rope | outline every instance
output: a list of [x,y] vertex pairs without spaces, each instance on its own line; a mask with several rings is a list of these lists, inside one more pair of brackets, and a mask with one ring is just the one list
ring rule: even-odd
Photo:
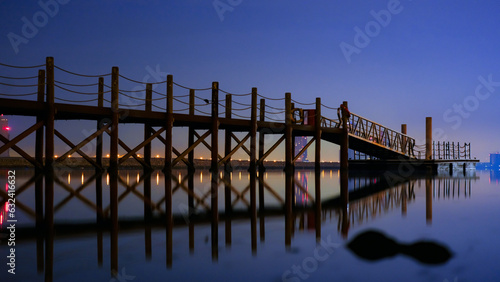
[[91,75],[81,74],[69,71],[64,69],[57,66],[54,66],[55,68],[67,73],[77,76],[84,77],[102,77],[111,75],[111,73],[99,75]]
[[22,79],[31,79],[38,78],[38,76],[26,77],[14,77],[4,76],[0,76],[0,78],[9,79],[21,80]]
[[291,99],[291,101],[297,104],[308,106],[310,105],[314,105],[316,104],[315,102],[311,103],[302,103],[297,101],[293,99]]
[[279,112],[275,112],[265,111],[265,113],[272,114],[277,114],[275,115],[281,114],[286,112],[287,111],[283,110]]
[[152,106],[161,110],[166,111],[166,108],[165,108],[152,104]]
[[267,119],[278,122],[282,122],[284,120],[281,120],[269,117],[270,116],[265,115],[266,119]]
[[200,89],[194,88],[190,88],[179,84],[175,82],[173,82],[173,84],[179,87],[189,90],[201,91],[210,90],[212,89],[212,87],[206,88],[198,88]]
[[55,82],[63,85],[78,87],[85,87],[92,86],[96,86],[100,83],[84,84],[74,84],[66,83],[59,81],[55,80]]
[[127,94],[121,93],[123,92],[117,92],[120,94],[126,97],[137,100],[143,101],[145,99],[143,98],[139,98],[131,96]]
[[25,69],[32,68],[37,68],[46,66],[44,64],[40,65],[32,66],[17,66],[11,65],[0,63],[1,67],[2,66],[13,68]]
[[239,115],[235,113],[233,113],[231,114],[244,119],[248,119],[251,117],[243,116]]
[[205,102],[207,106],[208,105],[211,104],[211,101],[207,99],[201,98],[196,96],[194,97]]
[[32,92],[34,93],[18,94],[8,94],[0,93],[0,96],[17,97],[26,96],[38,94],[38,92]]
[[187,105],[189,105],[189,103],[182,101],[174,97],[173,100],[174,100],[180,103]]
[[80,101],[74,100],[69,100],[61,98],[55,97],[53,98],[56,100],[58,100],[66,102],[75,102],[79,103],[90,102],[96,101],[99,99],[97,98],[86,100],[78,100]]
[[120,74],[119,76],[124,79],[138,84],[144,84],[142,85],[151,84],[158,84],[165,83],[168,81],[164,80],[166,81],[156,82],[152,83],[142,82],[135,80],[132,79],[124,76]]
[[123,90],[123,89],[119,91],[123,92],[134,93],[145,92],[146,90],[147,89],[135,90]]
[[189,106],[188,108],[176,110],[172,110],[175,112],[180,112],[184,111],[189,110]]
[[320,104],[324,107],[332,110],[336,110],[339,108],[335,108],[327,106],[323,104]]
[[132,107],[136,107],[143,106],[147,105],[145,103],[139,104],[130,105],[122,104],[118,103],[119,106],[124,107],[130,107],[128,108]]
[[152,90],[152,93],[155,93],[164,97],[168,96],[167,95],[154,90]]
[[0,82],[0,85],[2,85],[14,87],[33,87],[38,86],[38,84],[30,85],[20,85],[12,84],[4,83]]
[[278,101],[283,100],[285,100],[285,98],[271,98],[258,94],[256,95],[258,96],[265,99]]
[[205,112],[198,109],[195,109],[195,111],[208,115],[212,115],[209,113]]
[[236,101],[233,101],[231,102],[242,106],[252,106],[249,104],[240,103]]
[[280,108],[274,107],[267,105],[265,105],[266,108],[270,108],[276,110],[285,112],[284,111],[286,110],[284,108]]
[[98,93],[81,92],[76,91],[65,88],[58,85],[55,85],[56,87],[69,92],[77,94],[86,95],[98,95]]
[[249,93],[237,94],[231,93],[223,90],[219,88],[219,91],[223,92],[223,93],[235,96],[247,96],[252,94],[253,93]]
[[243,108],[242,109],[232,108],[233,111],[241,111],[248,110],[252,108],[250,105],[249,107]]

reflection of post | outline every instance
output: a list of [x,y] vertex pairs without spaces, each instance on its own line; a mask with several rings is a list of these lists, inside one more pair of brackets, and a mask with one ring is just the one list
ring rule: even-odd
[[[43,170],[38,167],[35,167],[35,200],[36,222],[37,244],[37,269],[39,273],[43,272],[44,265],[43,254],[44,256],[43,243],[43,174]],[[35,158],[39,164],[43,164],[43,144],[43,127],[36,130],[36,137]],[[45,70],[39,70],[38,83],[38,97],[37,101],[42,104],[44,103],[44,99],[45,91],[44,93],[45,81]],[[43,115],[39,115],[41,116],[37,116],[37,123],[43,120]]]
[[340,160],[341,169],[347,169],[348,167],[348,155],[349,143],[348,122],[347,105],[347,101],[344,101],[343,104],[345,110],[342,110],[342,122],[343,128],[342,126],[341,142],[340,147],[341,145]]
[[426,218],[427,224],[431,224],[432,222],[432,187],[433,189],[432,181],[430,178],[426,178]]
[[111,272],[113,276],[118,275],[118,192],[117,194],[118,188],[118,170],[115,168],[109,172],[110,178],[110,198],[111,226],[110,235],[111,243],[110,247],[111,251],[110,256],[111,254]]
[[408,198],[407,193],[407,189],[409,192],[410,187],[410,183],[408,183],[406,188],[404,184],[401,187],[401,212],[403,216],[406,216],[407,212],[407,200]]
[[53,275],[53,264],[54,230],[54,187],[53,183],[54,177],[52,168],[46,171],[45,180],[45,226],[46,230],[45,247],[45,281],[52,281]]
[[104,223],[103,216],[103,212],[102,203],[103,205],[102,196],[102,172],[98,171],[100,172],[96,172],[96,210],[97,232],[97,245],[98,265],[102,267],[103,261],[103,221]]
[[340,190],[341,198],[342,219],[341,226],[341,233],[343,238],[347,238],[349,227],[349,214],[348,210],[349,202],[348,179],[348,170],[346,169],[341,169],[341,175],[340,180],[341,192]]
[[321,180],[320,178],[321,174],[321,170],[319,166],[318,165],[315,169],[315,218],[314,216],[315,223],[316,239],[318,243],[321,239],[321,225],[322,221],[321,214]]
[[285,246],[290,247],[291,245],[292,222],[292,206],[293,200],[292,196],[293,182],[294,173],[290,169],[286,169],[285,174],[285,194],[286,192],[285,199]]
[[151,260],[152,256],[151,231],[152,227],[152,214],[151,191],[151,172],[146,172],[145,170],[144,175],[144,212],[145,234],[145,255],[147,260]]

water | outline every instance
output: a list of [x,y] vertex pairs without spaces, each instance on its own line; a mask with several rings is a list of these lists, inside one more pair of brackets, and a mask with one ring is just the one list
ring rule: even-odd
[[[172,209],[176,219],[172,233],[172,247],[169,252],[166,228],[162,220],[165,210],[163,173],[154,171],[149,177],[151,183],[151,205],[145,205],[144,177],[141,171],[120,171],[118,216],[121,224],[116,237],[106,228],[102,230],[95,227],[98,195],[93,171],[84,170],[59,172],[54,191],[55,229],[52,261],[46,257],[51,240],[43,241],[43,232],[36,232],[36,210],[34,184],[23,186],[35,173],[30,170],[16,170],[16,267],[16,275],[7,273],[6,258],[9,251],[3,239],[1,247],[0,276],[2,281],[44,281],[46,274],[55,281],[322,281],[326,280],[345,281],[494,281],[500,279],[497,269],[500,252],[500,206],[499,173],[495,171],[480,171],[452,177],[439,175],[430,179],[413,179],[385,189],[382,176],[350,173],[348,184],[350,199],[348,206],[339,201],[341,194],[340,175],[337,170],[325,170],[319,174],[321,189],[322,209],[319,229],[318,214],[313,205],[315,197],[315,171],[300,171],[295,174],[294,196],[295,211],[287,217],[282,212],[282,203],[286,198],[285,192],[286,174],[272,170],[263,175],[265,212],[253,220],[246,216],[250,203],[249,176],[246,171],[234,171],[230,177],[232,187],[231,200],[233,208],[230,229],[226,228],[224,186],[221,181],[218,196],[220,218],[216,247],[212,246],[212,225],[205,215],[210,204],[210,172],[198,170],[194,176],[195,205],[194,219],[188,217],[188,179],[186,171],[174,171]],[[365,230],[377,230],[400,243],[408,244],[424,240],[430,240],[448,248],[454,256],[445,264],[433,265],[423,264],[403,254],[376,261],[369,261],[359,258],[346,247],[347,243]],[[102,177],[102,206],[105,222],[109,219],[109,179],[105,173]],[[145,207],[152,207],[151,224],[144,224]],[[2,233],[7,234],[6,211],[2,208]],[[380,191],[370,195],[361,193],[366,185]],[[116,262],[119,275],[113,277],[110,270]],[[287,228],[286,218],[292,223]],[[252,221],[255,232],[252,237]]]

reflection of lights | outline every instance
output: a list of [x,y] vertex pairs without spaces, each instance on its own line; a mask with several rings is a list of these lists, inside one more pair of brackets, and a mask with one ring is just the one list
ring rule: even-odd
[[5,212],[9,211],[8,210],[8,202],[6,202],[5,205]]
[[81,179],[81,183],[83,186],[84,182],[84,174],[82,171]]
[[224,177],[223,176],[222,172],[220,172],[220,178]]
[[68,173],[68,177],[67,180],[68,184],[71,184],[71,178],[70,173]]
[[109,185],[109,173],[107,173],[106,180],[106,185],[110,186]]
[[129,183],[130,177],[128,172],[127,171],[126,180],[127,185],[129,185]]
[[159,172],[157,172],[156,181],[156,185],[159,186],[159,182],[160,178],[159,176]]
[[137,173],[136,182],[138,183],[140,179],[139,173]]
[[330,170],[330,180],[332,177],[332,170]]
[[182,176],[181,173],[179,173],[178,177],[178,181],[180,184],[182,180]]
[[3,130],[9,131],[11,128],[9,126],[5,126],[4,125]]
[[325,172],[323,169],[321,173],[321,178],[324,178],[325,176]]
[[268,177],[268,173],[266,171],[265,175],[265,179],[269,178]]
[[201,171],[200,174],[200,183],[203,183],[203,175]]
[[232,180],[233,174],[234,173],[230,172],[230,180]]
[[241,180],[241,170],[239,173],[239,180]]

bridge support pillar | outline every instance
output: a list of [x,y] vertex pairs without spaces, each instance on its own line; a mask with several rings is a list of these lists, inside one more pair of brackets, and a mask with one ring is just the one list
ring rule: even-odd
[[[349,142],[348,137],[349,139],[348,132],[348,117],[346,111],[347,110],[342,110],[342,130],[343,130],[341,138],[341,142],[340,147],[341,145],[340,158],[340,165],[341,169],[345,170],[348,169],[348,156]],[[343,102],[344,109],[347,109],[348,104],[347,100]]]
[[432,117],[426,117],[426,144],[425,159],[427,160],[431,160],[432,158]]
[[[401,149],[404,154],[406,154],[408,147],[407,143],[407,139],[404,135],[402,138],[402,144]],[[402,124],[401,127],[401,133],[405,135],[407,134],[407,124]]]

